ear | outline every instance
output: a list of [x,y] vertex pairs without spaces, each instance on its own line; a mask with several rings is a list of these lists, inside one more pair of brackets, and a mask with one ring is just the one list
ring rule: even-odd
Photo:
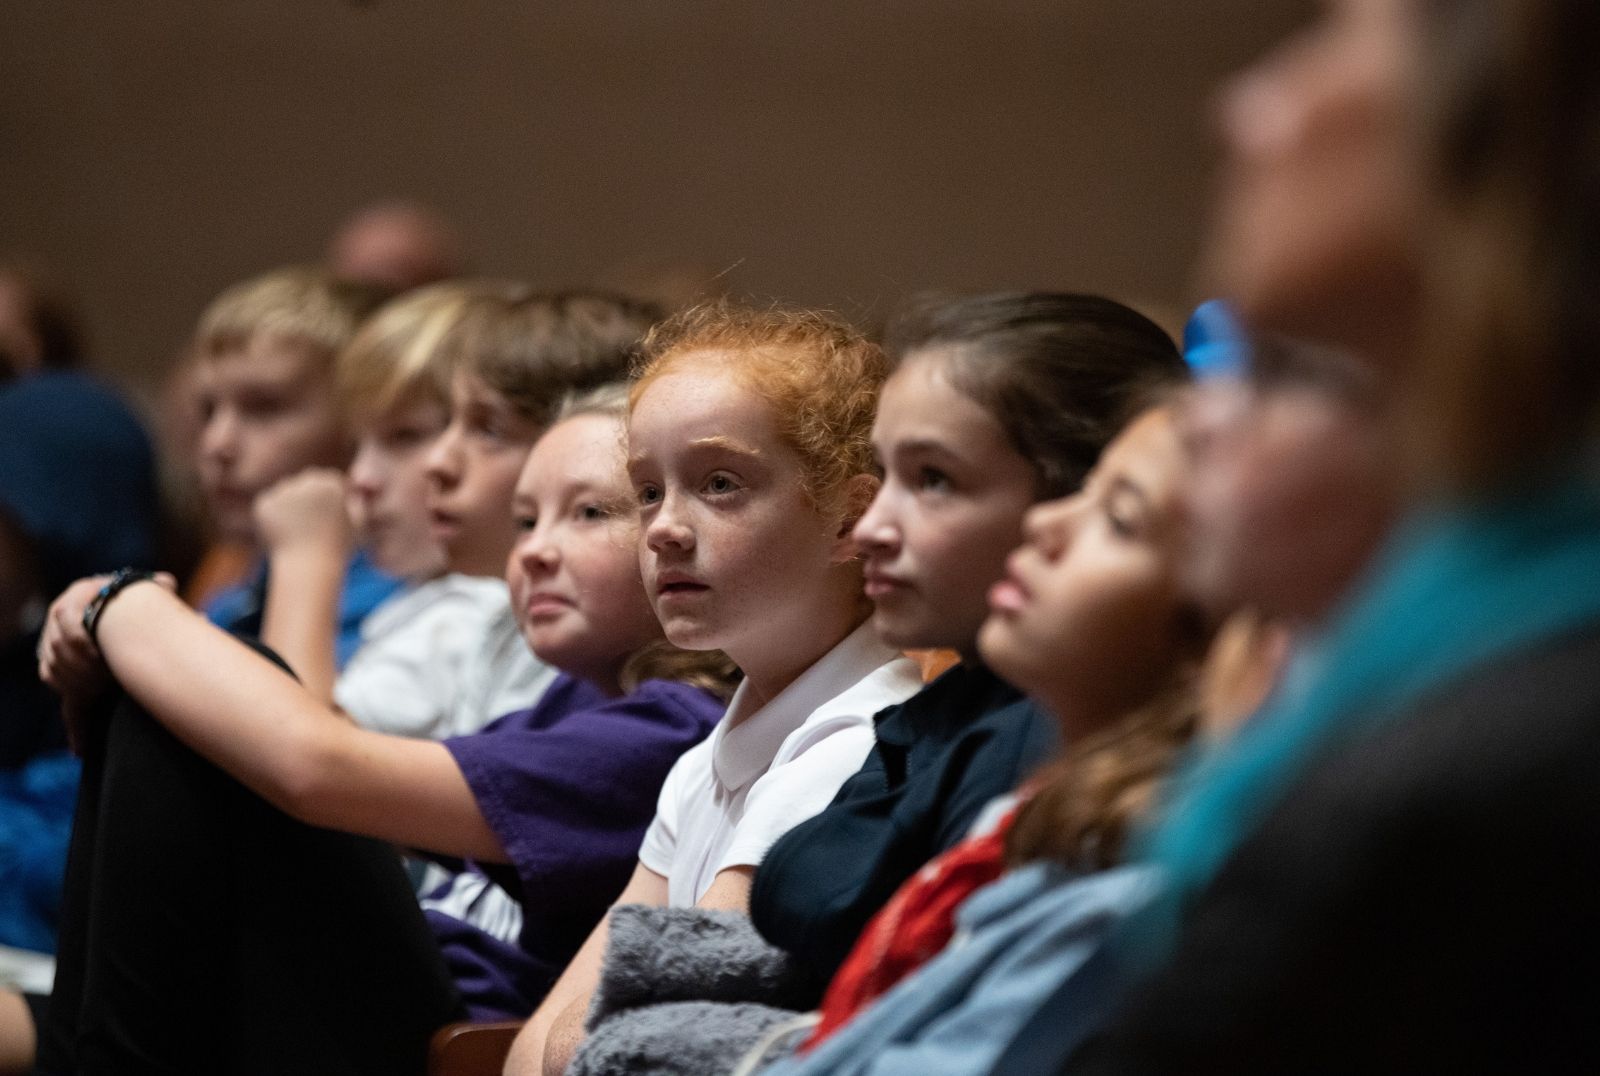
[[852,477],[845,486],[840,499],[841,520],[836,533],[832,559],[834,563],[842,564],[855,559],[858,553],[852,533],[855,526],[870,505],[881,484],[880,480],[874,475],[863,473]]

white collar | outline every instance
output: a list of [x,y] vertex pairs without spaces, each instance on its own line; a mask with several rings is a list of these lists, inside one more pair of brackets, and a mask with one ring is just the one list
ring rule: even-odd
[[[774,698],[730,728],[726,715],[712,734],[713,773],[718,783],[731,792],[741,788],[765,772],[787,738],[825,707],[827,703],[849,690],[878,668],[900,656],[899,652],[885,645],[872,630],[870,620],[863,623],[810,666]],[[738,713],[750,690],[749,681],[739,684],[726,714]]]

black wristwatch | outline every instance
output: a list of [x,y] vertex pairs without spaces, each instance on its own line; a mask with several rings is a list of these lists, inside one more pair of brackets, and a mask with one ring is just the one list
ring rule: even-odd
[[155,572],[125,567],[115,572],[111,578],[89,602],[84,609],[81,622],[86,633],[92,642],[98,647],[97,630],[99,621],[108,602],[126,588],[135,583],[155,579]]

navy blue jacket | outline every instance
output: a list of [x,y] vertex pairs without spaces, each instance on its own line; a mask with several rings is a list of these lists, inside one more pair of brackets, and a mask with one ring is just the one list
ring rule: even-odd
[[908,878],[931,859],[960,841],[989,800],[1011,791],[1058,748],[1057,723],[982,665],[957,665],[907,701],[876,714],[877,743],[860,771],[845,782],[831,804],[820,814],[793,829],[772,846],[755,874],[749,909],[756,927],[769,942],[788,951],[822,988],[844,960],[867,922]]

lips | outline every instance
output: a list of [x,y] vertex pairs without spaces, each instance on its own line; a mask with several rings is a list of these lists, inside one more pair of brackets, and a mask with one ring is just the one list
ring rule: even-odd
[[1027,587],[1021,580],[1014,564],[1008,562],[1005,576],[991,587],[987,595],[989,604],[992,610],[998,613],[1017,613],[1025,609],[1031,599],[1031,594]]
[[535,591],[529,595],[524,603],[524,608],[527,618],[531,621],[555,616],[573,607],[573,603],[569,598],[553,592]]
[[461,524],[459,518],[449,513],[435,509],[430,512],[430,525],[435,535],[442,538],[448,538],[460,530]]
[[708,591],[709,586],[684,573],[668,571],[657,575],[655,583],[655,591],[659,599],[679,598],[688,597]]
[[888,573],[869,569],[864,576],[864,592],[867,597],[875,601],[906,590],[910,585],[906,580]]

